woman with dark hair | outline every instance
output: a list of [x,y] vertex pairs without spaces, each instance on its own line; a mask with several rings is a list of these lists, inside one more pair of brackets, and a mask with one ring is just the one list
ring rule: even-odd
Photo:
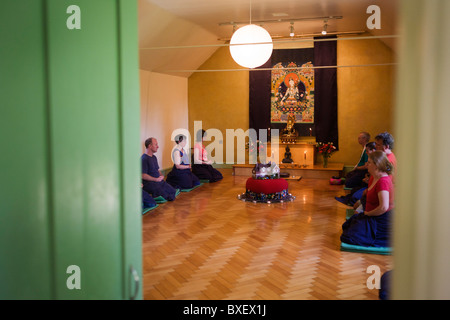
[[179,135],[175,137],[175,141],[177,145],[174,149],[172,153],[172,158],[174,165],[171,172],[167,176],[166,182],[173,186],[175,188],[182,189],[191,189],[201,184],[197,176],[194,175],[191,170],[191,166],[188,154],[187,153],[184,148],[187,142],[185,135]]
[[371,175],[367,191],[365,208],[364,212],[356,214],[349,218],[342,226],[343,232],[340,238],[342,242],[353,245],[380,247],[390,247],[390,236],[391,226],[390,228],[391,213],[394,207],[394,189],[392,180],[393,166],[389,161],[385,153],[377,150],[369,155],[368,166],[368,170]]
[[192,169],[193,173],[201,180],[207,180],[210,182],[215,182],[223,179],[222,174],[216,169],[212,167],[212,161],[208,159],[208,155],[206,150],[202,142],[207,133],[202,129],[197,132],[197,137],[196,141],[198,141],[194,147],[194,159]]

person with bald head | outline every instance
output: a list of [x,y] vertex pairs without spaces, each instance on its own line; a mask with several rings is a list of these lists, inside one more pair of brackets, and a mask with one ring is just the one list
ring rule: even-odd
[[146,152],[141,156],[142,170],[142,177],[143,189],[147,192],[152,195],[153,198],[162,197],[166,200],[171,201],[175,200],[177,190],[165,181],[164,182],[164,177],[161,173],[159,169],[158,161],[155,155],[159,147],[158,142],[155,138],[151,137],[145,141]]
[[348,172],[346,176],[345,187],[348,188],[363,187],[363,180],[368,171],[367,168],[368,155],[365,148],[367,143],[369,143],[370,139],[370,134],[366,132],[360,132],[358,136],[358,144],[362,147],[362,151],[360,156],[359,161],[354,167],[352,171]]

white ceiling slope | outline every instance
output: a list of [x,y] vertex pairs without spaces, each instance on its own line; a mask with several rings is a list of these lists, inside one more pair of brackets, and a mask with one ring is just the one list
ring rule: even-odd
[[[238,27],[250,23],[250,11],[252,22],[265,21],[275,21],[262,23],[263,27],[274,37],[285,37],[289,36],[290,19],[297,19],[336,16],[342,16],[342,19],[328,20],[328,32],[355,32],[364,31],[374,35],[397,35],[397,10],[398,0],[138,0],[139,24],[140,69],[186,77],[189,77],[193,72],[179,72],[173,73],[169,70],[196,70],[215,52],[220,44],[225,44],[227,39],[231,38],[234,28],[230,25],[219,25],[223,23],[241,23]],[[320,19],[309,21],[294,21],[295,36],[310,34],[320,34],[324,22]],[[366,12],[370,5],[378,5],[381,10],[381,30],[367,30],[366,22],[370,15]],[[395,38],[389,38],[381,40],[395,51]],[[276,22],[280,18],[285,22]],[[190,48],[178,48],[185,46]]]

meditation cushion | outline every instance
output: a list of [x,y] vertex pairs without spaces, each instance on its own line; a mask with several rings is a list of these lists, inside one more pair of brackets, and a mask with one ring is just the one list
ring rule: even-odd
[[242,194],[238,195],[238,199],[245,201],[268,203],[281,202],[288,201],[292,201],[296,198],[288,192],[288,183],[285,179],[275,178],[272,176],[271,178],[267,177],[263,179],[259,178],[248,178],[246,182],[246,192]]
[[330,185],[340,185],[344,184],[344,183],[343,179],[334,177],[330,178],[330,182],[329,180]]
[[152,207],[144,208],[142,211],[142,215],[144,215],[150,211],[158,207],[158,204],[156,204],[156,205]]
[[159,196],[153,199],[155,200],[157,204],[161,204],[166,202],[168,201],[161,196]]
[[284,179],[268,179],[262,180],[258,179],[248,178],[246,185],[246,190],[248,190],[255,193],[270,194],[281,192],[288,189],[288,182]]
[[183,189],[179,190],[182,192],[189,192],[201,186],[202,185],[204,184],[202,183],[200,183],[200,184],[193,187],[189,189]]
[[375,254],[386,255],[390,255],[392,252],[392,248],[388,247],[370,247],[354,245],[341,242],[341,248],[340,246],[341,251],[355,252],[364,253]]

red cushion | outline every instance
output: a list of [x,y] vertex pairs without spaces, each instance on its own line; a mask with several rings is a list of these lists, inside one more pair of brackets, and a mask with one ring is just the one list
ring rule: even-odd
[[261,180],[250,178],[249,177],[246,183],[246,190],[248,190],[257,193],[271,194],[282,191],[288,189],[288,182],[284,179],[269,179]]
[[330,184],[333,185],[339,185],[343,184],[342,180],[340,178],[338,179],[330,178]]

